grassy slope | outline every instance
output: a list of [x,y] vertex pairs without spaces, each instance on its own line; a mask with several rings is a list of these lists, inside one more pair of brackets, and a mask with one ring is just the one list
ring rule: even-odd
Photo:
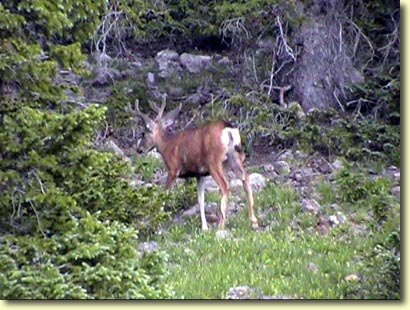
[[[289,297],[310,299],[327,298],[347,298],[358,283],[348,282],[344,278],[352,273],[359,274],[365,258],[372,250],[376,241],[385,239],[389,232],[381,230],[366,234],[354,234],[351,223],[354,214],[350,213],[353,205],[346,205],[346,214],[349,219],[346,224],[333,228],[328,235],[322,235],[311,229],[317,222],[317,216],[302,213],[298,195],[292,188],[270,184],[266,189],[256,195],[256,200],[260,215],[263,214],[261,222],[270,228],[257,232],[251,230],[245,210],[230,218],[228,228],[230,235],[226,238],[218,238],[214,230],[205,233],[198,230],[200,226],[197,217],[187,224],[172,226],[161,238],[160,243],[162,248],[169,253],[169,276],[167,281],[175,288],[177,298],[224,298],[230,287],[247,285],[261,290],[264,295],[284,295]],[[292,221],[297,216],[299,224],[297,229],[292,228]],[[370,225],[373,220],[369,216],[367,224],[360,218],[361,224]],[[364,210],[356,210],[356,212],[369,213]],[[399,216],[398,211],[395,217]]]

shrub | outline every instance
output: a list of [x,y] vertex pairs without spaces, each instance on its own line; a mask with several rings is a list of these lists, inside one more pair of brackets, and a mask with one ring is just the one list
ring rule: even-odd
[[94,139],[104,121],[107,109],[90,103],[78,110],[66,102],[65,92],[76,86],[58,82],[58,71],[62,68],[78,73],[83,73],[81,46],[93,33],[93,25],[99,17],[99,10],[105,5],[105,1],[64,2],[61,6],[44,1],[9,1],[0,5],[0,73],[3,78],[0,84],[0,183],[0,271],[0,296],[4,298],[158,298],[170,296],[171,291],[161,283],[164,272],[162,254],[142,256],[136,251],[137,237],[142,238],[152,234],[168,216],[163,209],[169,199],[163,190],[132,187],[129,182],[131,167],[113,154],[99,152],[94,147]]
[[163,283],[162,279],[166,274],[164,253],[157,252],[146,254],[140,254],[137,250],[137,232],[132,228],[117,222],[101,222],[89,214],[79,219],[73,217],[69,219],[71,228],[61,235],[55,235],[50,238],[32,238],[24,236],[20,237],[8,235],[3,237],[3,241],[0,246],[0,298],[5,299],[102,299],[169,298],[173,292]]
[[374,227],[376,227],[387,219],[389,214],[396,203],[390,192],[391,184],[390,180],[386,178],[380,177],[373,179],[369,178],[362,170],[354,170],[352,165],[345,164],[345,166],[337,173],[336,178],[337,192],[340,199],[343,202],[351,204],[358,204],[366,207],[371,211],[376,223],[375,223]]

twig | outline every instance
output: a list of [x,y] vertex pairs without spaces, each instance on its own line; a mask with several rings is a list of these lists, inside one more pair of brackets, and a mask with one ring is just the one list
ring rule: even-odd
[[342,104],[336,94],[336,88],[333,92],[333,95],[342,111],[344,112],[345,110]]
[[41,226],[41,223],[39,218],[38,213],[32,202],[33,201],[29,201],[29,203],[31,206],[35,214],[37,221],[39,229],[42,234],[45,239],[46,237],[46,235],[43,230]]
[[351,19],[347,19],[348,24],[349,23],[356,29],[360,36],[362,36],[365,40],[370,48],[372,54],[370,58],[366,63],[364,67],[366,67],[369,62],[372,61],[375,55],[375,52],[372,44],[370,40],[363,32],[360,28],[360,27],[355,24]]
[[255,82],[258,84],[259,84],[259,80],[257,74],[255,62],[255,57],[256,56],[252,55],[252,65],[255,78]]
[[283,44],[288,55],[292,58],[294,62],[296,62],[296,58],[292,48],[288,45],[283,31],[282,24],[281,24],[279,16],[277,16],[277,24],[278,24],[281,36],[280,36],[282,40]]

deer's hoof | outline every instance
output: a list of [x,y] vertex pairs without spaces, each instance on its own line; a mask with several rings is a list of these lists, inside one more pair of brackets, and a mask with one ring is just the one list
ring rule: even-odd
[[252,229],[256,230],[259,229],[259,226],[257,222],[252,222],[252,226],[251,224]]

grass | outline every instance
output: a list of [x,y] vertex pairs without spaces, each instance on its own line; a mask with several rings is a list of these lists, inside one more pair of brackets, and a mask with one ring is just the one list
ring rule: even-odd
[[152,156],[143,156],[134,159],[134,163],[135,167],[137,173],[139,173],[144,181],[149,181],[153,179],[156,172],[161,171],[164,167],[164,166],[163,162],[159,159]]
[[[342,244],[334,237],[313,236],[305,234],[297,236],[290,229],[285,228],[280,234],[269,231],[257,233],[249,230],[234,230],[231,237],[224,239],[217,239],[214,232],[205,233],[195,232],[190,239],[173,245],[170,259],[173,263],[169,278],[178,298],[210,298],[215,299],[224,298],[230,287],[245,285],[261,289],[265,295],[284,295],[296,298],[342,298],[349,288],[343,277],[358,271],[352,261],[358,245],[354,242],[346,242]],[[309,271],[308,266],[312,263],[318,267],[318,271]],[[170,234],[181,234],[175,231]]]
[[[267,188],[254,196],[260,223],[266,228],[258,232],[251,230],[245,207],[237,214],[228,218],[227,237],[220,237],[215,228],[207,232],[201,232],[199,217],[194,217],[186,223],[178,225],[173,224],[158,240],[161,248],[168,253],[169,274],[165,280],[175,291],[176,298],[193,299],[216,299],[225,298],[230,288],[238,286],[249,286],[269,296],[286,296],[292,298],[315,299],[368,298],[378,296],[401,296],[389,291],[390,283],[383,284],[383,275],[379,273],[380,266],[367,263],[374,255],[374,247],[398,228],[391,223],[398,223],[399,209],[395,210],[388,221],[384,225],[385,229],[371,230],[376,219],[369,212],[369,206],[343,203],[343,210],[355,209],[355,215],[363,214],[357,222],[367,226],[372,233],[366,235],[356,234],[349,222],[334,228],[326,236],[316,232],[315,227],[318,221],[318,216],[301,212],[300,198],[293,188],[268,183]],[[336,202],[340,193],[324,180],[318,183],[317,189],[326,203]],[[346,281],[345,277],[352,274],[360,275],[369,282]],[[208,192],[206,199],[219,202],[219,196]],[[391,270],[386,263],[394,260],[389,259],[381,261],[388,274]],[[382,283],[381,288],[374,288],[373,283]],[[397,254],[394,263],[391,268],[397,268]],[[322,214],[329,215],[332,210],[324,210]],[[297,219],[297,230],[292,224]],[[373,290],[384,290],[382,295]],[[241,201],[245,201],[243,196],[240,196]],[[384,191],[379,195],[385,195]]]

